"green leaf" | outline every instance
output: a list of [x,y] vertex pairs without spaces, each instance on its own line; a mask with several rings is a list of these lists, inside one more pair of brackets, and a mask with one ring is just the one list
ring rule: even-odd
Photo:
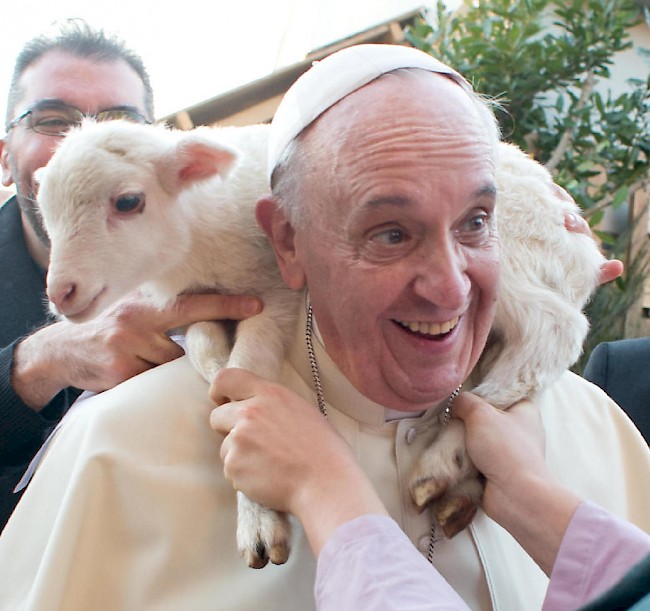
[[613,199],[611,206],[615,209],[619,208],[629,197],[629,189],[627,185],[622,186],[616,193]]

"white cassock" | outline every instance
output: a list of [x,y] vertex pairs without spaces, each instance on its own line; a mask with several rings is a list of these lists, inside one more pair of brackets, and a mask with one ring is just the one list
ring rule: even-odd
[[[0,609],[10,611],[231,611],[308,611],[314,609],[313,589],[315,562],[300,526],[296,524],[292,553],[287,565],[249,570],[235,548],[236,508],[234,491],[223,476],[219,452],[221,438],[208,424],[211,408],[207,384],[184,357],[138,376],[85,402],[63,424],[0,539]],[[567,371],[558,382],[535,398],[546,428],[548,464],[559,480],[578,494],[631,521],[650,533],[650,450],[627,416],[601,390]],[[389,511],[416,546],[426,555],[431,531],[431,513],[414,511],[405,481],[428,439],[433,413],[386,423],[385,409],[362,396],[347,382],[316,341],[316,352],[329,418],[351,446]],[[435,546],[434,564],[472,609],[529,610],[540,609],[548,579],[506,532],[480,512],[470,527],[450,541],[440,539]],[[283,383],[317,406],[306,350],[303,315],[283,371]]]

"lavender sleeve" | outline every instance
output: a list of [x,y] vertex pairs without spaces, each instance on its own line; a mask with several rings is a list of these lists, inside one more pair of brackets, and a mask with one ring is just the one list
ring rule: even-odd
[[591,502],[584,502],[576,510],[563,539],[552,572],[549,586],[542,611],[556,611],[580,607],[604,592],[619,581],[632,567],[650,553],[650,536],[630,523],[615,516]]
[[315,594],[318,611],[340,611],[344,609],[363,609],[367,611],[443,611],[470,611],[468,607],[446,581],[416,549],[394,520],[386,516],[368,515],[350,521],[340,526],[329,539],[322,550],[318,560],[315,588]]

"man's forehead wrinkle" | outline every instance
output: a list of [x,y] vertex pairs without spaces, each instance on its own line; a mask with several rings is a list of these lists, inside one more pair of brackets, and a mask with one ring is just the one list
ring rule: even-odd
[[375,150],[384,151],[394,146],[416,149],[421,153],[444,150],[446,154],[456,148],[466,147],[468,138],[473,136],[477,144],[484,143],[489,146],[489,135],[480,121],[464,122],[463,129],[458,129],[453,117],[443,121],[441,118],[415,114],[411,116],[397,116],[390,118],[379,125],[363,120],[356,123],[348,122],[348,129],[343,132],[339,145],[342,150],[349,148],[353,150],[362,147],[368,154]]
[[[338,172],[347,170],[351,185],[367,176],[384,173],[388,176],[394,171],[407,165],[416,164],[423,169],[434,171],[443,164],[447,168],[463,166],[467,163],[466,155],[468,139],[443,131],[435,133],[430,129],[422,129],[417,132],[406,134],[401,129],[388,136],[386,132],[370,134],[363,138],[351,139],[347,146],[342,146],[336,158]],[[485,148],[485,163],[491,165],[492,151],[487,139],[482,143]]]
[[[388,194],[375,196],[369,198],[362,203],[362,208],[368,210],[375,210],[392,207],[399,208],[405,208],[413,204],[413,200],[408,196],[397,194]],[[496,199],[497,191],[495,184],[485,184],[474,191],[471,195],[471,200]]]
[[[426,173],[430,172],[434,173],[442,167],[439,156],[430,155],[431,163],[427,165],[427,158],[421,155],[417,158],[405,157],[402,164],[386,161],[380,155],[375,162],[372,156],[364,156],[359,163],[346,167],[341,166],[340,171],[346,173],[347,188],[345,190],[348,198],[363,204],[363,209],[368,211],[391,207],[405,209],[421,197],[427,198],[431,196],[432,185],[427,182],[422,183],[402,173],[400,168],[409,167],[416,164]],[[495,200],[497,191],[493,178],[492,167],[486,162],[484,168],[486,172],[485,183],[475,189],[468,197],[468,202],[475,201],[478,205],[483,200]],[[467,161],[459,156],[457,167],[464,167]],[[452,169],[455,164],[449,164],[447,159],[445,171]],[[444,189],[444,185],[437,186]]]

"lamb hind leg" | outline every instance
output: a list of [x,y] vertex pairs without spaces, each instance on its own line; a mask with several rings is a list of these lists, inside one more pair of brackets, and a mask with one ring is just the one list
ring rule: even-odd
[[431,504],[434,516],[441,526],[446,537],[451,538],[466,527],[474,517],[482,496],[483,487],[478,473],[466,453],[464,439],[464,425],[460,422],[452,420],[440,432],[432,445],[424,452],[411,477],[409,487],[414,504],[421,510]]

